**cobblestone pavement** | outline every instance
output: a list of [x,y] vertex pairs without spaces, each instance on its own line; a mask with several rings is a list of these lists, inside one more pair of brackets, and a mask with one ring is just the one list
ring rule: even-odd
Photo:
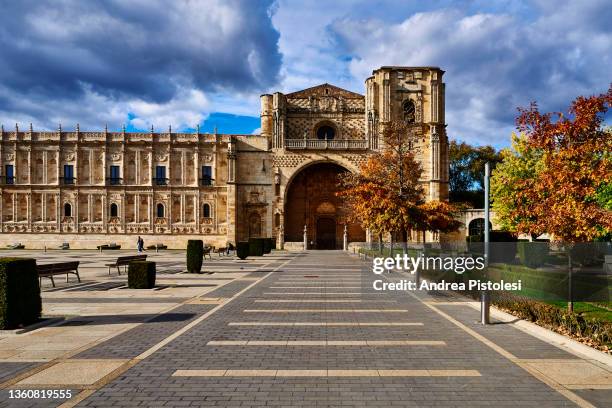
[[[524,406],[529,407],[612,406],[610,371],[501,322],[485,327],[476,324],[478,312],[460,301],[452,301],[435,293],[375,292],[371,282],[378,278],[367,263],[339,251],[312,252],[268,255],[256,262],[232,263],[247,266],[248,274],[166,312],[65,360],[56,365],[98,364],[109,373],[76,388],[76,397],[67,403],[85,407],[134,406],[305,407],[427,407]],[[58,401],[26,400],[17,402],[6,399],[6,389],[0,406],[58,406]],[[23,380],[31,388],[43,383],[45,374],[51,367]],[[589,384],[579,381],[586,368],[593,370]],[[57,383],[56,389],[75,389],[75,385]],[[390,274],[382,278],[393,281],[404,277]],[[80,299],[86,297],[86,292],[77,292]],[[19,382],[10,389],[21,389]],[[228,268],[228,263],[221,263],[220,268]]]

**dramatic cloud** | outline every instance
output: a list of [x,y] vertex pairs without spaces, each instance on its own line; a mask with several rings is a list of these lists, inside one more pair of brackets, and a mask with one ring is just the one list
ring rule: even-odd
[[33,121],[37,127],[55,127],[58,121],[71,122],[79,121],[87,127],[101,128],[104,122],[118,126],[130,116],[134,127],[172,124],[176,127],[191,126],[202,121],[208,113],[207,93],[256,93],[265,90],[277,82],[282,59],[277,46],[279,34],[272,26],[269,1],[251,1],[247,0],[165,1],[160,0],[120,1],[39,0],[21,1],[0,0],[0,120],[6,124],[18,121]]
[[544,110],[561,110],[577,95],[605,92],[612,79],[612,9],[604,0],[563,4],[541,2],[538,9],[532,9],[529,17],[499,13],[477,13],[469,14],[462,10],[448,9],[420,12],[394,24],[378,19],[355,19],[349,17],[337,20],[331,24],[339,49],[350,55],[349,68],[354,78],[366,78],[373,69],[382,65],[402,65],[413,66],[434,65],[446,70],[447,94],[446,105],[449,136],[477,143],[507,144],[518,106],[524,106],[536,99]]

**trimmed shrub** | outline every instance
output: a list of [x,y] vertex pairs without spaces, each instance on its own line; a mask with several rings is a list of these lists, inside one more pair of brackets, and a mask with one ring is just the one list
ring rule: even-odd
[[264,246],[263,250],[265,255],[271,252],[272,248],[272,243],[273,239],[271,238],[264,238],[263,240]]
[[151,261],[132,261],[128,267],[128,288],[135,289],[149,289],[154,288],[156,277],[156,263]]
[[544,303],[505,293],[494,293],[492,297],[492,303],[508,311],[514,315],[565,335],[569,334],[584,339],[588,340],[591,346],[595,345],[605,349],[609,348],[612,344],[612,323],[596,318],[586,318],[580,314],[569,312],[565,309]]
[[40,318],[42,309],[38,273],[36,267],[36,260],[24,258],[0,258],[0,329],[11,329],[30,324],[36,322]]
[[[516,255],[517,245],[516,247],[517,239],[510,232],[493,230],[489,233],[490,243],[490,263],[509,263],[514,261]],[[484,254],[484,233],[479,234],[466,237],[469,252],[476,254]]]
[[200,273],[202,268],[204,249],[204,245],[202,240],[189,240],[187,247],[187,271],[190,273]]
[[271,242],[272,248],[270,249],[275,250],[277,249],[277,245],[276,240],[275,238],[271,238]]
[[598,248],[595,244],[591,243],[577,243],[572,246],[570,251],[572,258],[572,264],[579,264],[583,266],[597,266],[603,264],[603,257]]
[[522,241],[517,243],[518,252],[519,258],[522,264],[528,267],[532,268],[536,268],[544,264],[548,256],[548,242],[526,242]]
[[249,241],[249,255],[252,256],[263,256],[264,252],[264,239],[262,238],[250,238]]
[[238,258],[243,259],[243,260],[247,258],[249,254],[250,250],[250,247],[249,242],[243,242],[245,241],[241,242],[237,242],[236,249],[237,254]]

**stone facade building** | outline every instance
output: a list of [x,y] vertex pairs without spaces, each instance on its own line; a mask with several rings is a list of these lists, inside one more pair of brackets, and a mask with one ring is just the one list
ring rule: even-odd
[[147,244],[164,243],[170,247],[185,248],[186,240],[196,238],[217,246],[246,239],[251,236],[272,236],[290,248],[302,245],[305,229],[309,246],[317,248],[335,248],[341,246],[345,227],[351,242],[367,240],[366,233],[359,226],[348,223],[341,200],[335,196],[337,173],[356,170],[371,152],[381,148],[380,131],[386,121],[403,120],[414,125],[416,138],[414,149],[424,169],[422,180],[428,199],[446,199],[448,189],[448,142],[445,132],[443,71],[435,67],[380,67],[365,82],[365,96],[326,84],[287,94],[278,93],[261,95],[261,135],[245,135],[157,132],[138,133],[65,131],[37,132],[31,129],[0,130],[0,167],[2,176],[0,208],[1,245],[20,242],[31,248],[52,247],[67,241],[72,248],[90,248],[112,241],[132,249],[139,234]]

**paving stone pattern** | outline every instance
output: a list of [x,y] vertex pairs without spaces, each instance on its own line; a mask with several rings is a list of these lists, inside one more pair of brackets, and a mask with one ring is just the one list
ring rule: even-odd
[[[282,268],[285,272],[273,273],[200,323],[133,367],[79,404],[88,407],[133,406],[164,407],[193,406],[250,407],[261,406],[306,407],[387,407],[391,406],[420,407],[452,407],[497,406],[554,407],[575,406],[569,400],[477,340],[412,297],[402,293],[375,293],[370,286],[375,277],[361,261],[340,252],[329,251],[297,256]],[[281,377],[177,377],[171,375],[178,369],[200,370],[344,369],[348,370],[407,369],[428,369],[479,370],[481,377]],[[213,340],[333,340],[434,340],[447,342],[444,347],[434,346],[212,346],[206,344]],[[230,322],[277,323],[306,322],[386,323],[399,322],[422,322],[424,326],[359,326],[355,327],[295,326],[229,326]],[[306,303],[298,300],[349,298],[326,293],[361,292],[360,303]],[[529,336],[514,330],[511,334],[493,334],[506,347],[514,352]],[[294,313],[244,312],[248,309],[280,309],[321,309],[322,312]],[[272,304],[259,303],[254,300],[296,298],[296,303]],[[531,342],[528,350],[557,355],[546,348],[555,347]],[[272,286],[308,286],[322,289],[271,289]],[[325,283],[332,278],[359,289],[342,288],[343,284]],[[226,289],[225,295],[236,294],[241,284]],[[315,295],[291,295],[287,292],[319,292]],[[281,283],[289,277],[305,283]],[[381,310],[377,313],[359,312],[365,308]],[[388,312],[395,309],[406,309],[408,312]],[[304,279],[304,275],[316,275],[320,277]],[[499,332],[512,328],[500,325]],[[278,292],[277,296],[263,293]]]
[[123,333],[78,354],[73,358],[108,359],[130,359],[137,356],[173,333],[186,325],[196,318],[212,309],[216,305],[197,305],[189,304],[180,306],[168,312],[155,317]]

